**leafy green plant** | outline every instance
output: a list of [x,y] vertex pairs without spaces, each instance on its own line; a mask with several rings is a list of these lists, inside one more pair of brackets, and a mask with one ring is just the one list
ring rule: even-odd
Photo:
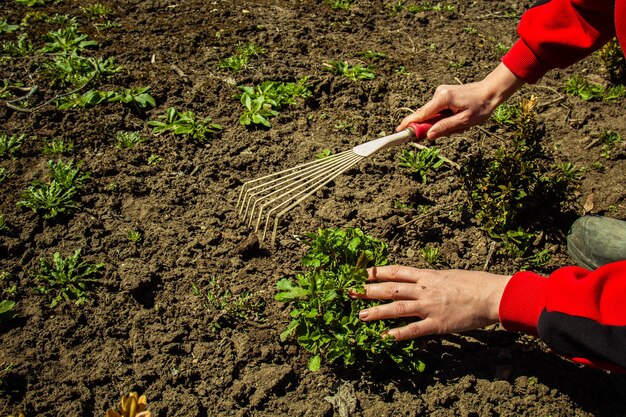
[[394,209],[401,210],[412,210],[414,207],[412,203],[410,203],[404,202],[398,199],[393,199],[392,202],[392,206]]
[[616,131],[608,130],[603,133],[600,137],[600,142],[602,145],[601,156],[606,159],[610,159],[613,151],[618,145],[622,145],[624,142],[620,134]]
[[386,53],[377,51],[369,50],[363,52],[361,52],[360,55],[367,59],[369,59],[373,61],[377,61],[379,60],[387,57]]
[[13,310],[17,302],[11,300],[0,300],[0,323],[4,323],[9,321],[18,316]]
[[500,125],[507,125],[511,126],[515,124],[520,112],[519,106],[511,104],[505,103],[498,106],[490,116],[491,120]]
[[93,107],[100,104],[110,102],[115,93],[110,91],[109,92],[97,90],[89,90],[81,94],[76,93],[61,97],[55,101],[58,109],[63,110],[80,107],[81,108]]
[[95,3],[87,6],[81,6],[80,8],[83,13],[91,18],[106,18],[112,13],[112,9],[104,4],[99,3]]
[[16,153],[20,149],[24,142],[26,136],[24,134],[18,135],[14,134],[10,135],[3,133],[0,136],[0,158],[9,157],[14,158]]
[[404,149],[399,156],[399,166],[407,169],[423,183],[427,183],[429,172],[437,169],[443,164],[444,160],[439,157],[439,149],[435,148],[426,148],[416,152]]
[[418,360],[413,342],[397,343],[391,338],[382,337],[383,332],[397,325],[397,321],[385,321],[364,322],[358,319],[358,311],[374,304],[360,299],[351,299],[348,295],[348,290],[362,291],[368,275],[366,270],[367,266],[387,264],[387,245],[355,228],[342,229],[322,229],[307,235],[307,242],[310,248],[300,261],[306,270],[292,279],[280,279],[277,284],[278,292],[276,300],[291,304],[291,321],[280,337],[283,342],[293,336],[301,346],[313,354],[309,361],[309,369],[316,371],[323,360],[330,363],[340,360],[346,365],[362,362],[378,363],[382,360],[390,360],[403,369],[423,371],[424,363]]
[[430,265],[435,265],[441,262],[441,253],[439,248],[432,246],[425,245],[421,250],[421,255],[424,260]]
[[613,84],[626,84],[626,61],[619,43],[616,38],[614,38],[600,49],[597,53],[597,55],[600,60],[603,69],[609,81]]
[[56,137],[49,139],[43,139],[43,153],[46,155],[58,155],[65,154],[69,153],[73,151],[73,142],[70,140],[65,140],[61,138]]
[[342,132],[346,134],[354,134],[358,131],[356,127],[352,121],[339,121],[334,125],[334,129],[337,131]]
[[622,85],[611,86],[606,88],[601,85],[591,82],[581,76],[575,75],[567,80],[564,90],[566,93],[580,98],[586,101],[598,101],[602,100],[607,101],[618,99],[626,96],[626,88]]
[[28,38],[28,35],[25,33],[21,33],[15,41],[9,41],[3,42],[2,46],[2,50],[4,54],[14,58],[27,56],[32,53],[33,49],[34,49],[32,43]]
[[106,79],[121,71],[124,67],[116,65],[113,58],[109,58],[105,60],[101,58],[96,59],[80,56],[75,53],[67,55],[58,55],[54,57],[54,61],[42,64],[43,72],[46,77],[52,80],[52,86],[84,86],[90,81]]
[[237,72],[245,68],[248,64],[251,57],[267,53],[266,49],[253,43],[247,43],[243,44],[239,44],[235,54],[229,57],[220,59],[219,63],[221,68],[228,69],[234,72]]
[[127,232],[127,237],[130,242],[135,243],[140,243],[142,240],[142,235],[140,231],[138,230],[132,230],[132,229]]
[[152,154],[148,157],[147,162],[147,164],[151,166],[153,166],[158,165],[161,161],[162,163],[163,157],[161,156],[156,154]]
[[325,69],[333,73],[333,74],[345,76],[353,81],[362,80],[370,80],[375,78],[374,67],[370,65],[364,67],[360,64],[351,65],[347,62],[334,61],[330,61],[323,64],[324,68]]
[[342,9],[346,10],[351,9],[355,2],[355,0],[325,0],[326,3],[333,9]]
[[56,31],[49,32],[43,35],[43,39],[47,42],[39,52],[46,53],[60,53],[71,54],[89,47],[99,46],[97,41],[89,40],[87,35],[83,34],[78,31],[78,25],[75,19],[72,19],[68,25]]
[[117,147],[122,148],[132,148],[146,141],[148,139],[137,131],[117,131],[114,137],[114,142]]
[[53,2],[58,3],[63,0],[15,0],[16,3],[29,7],[44,6],[49,3]]
[[175,135],[179,135],[195,141],[205,141],[211,136],[222,130],[222,125],[210,123],[212,119],[208,117],[199,121],[193,111],[178,112],[175,108],[171,107],[166,110],[166,114],[158,117],[163,121],[149,121],[148,125],[153,127],[152,132],[158,134],[165,132],[171,132]]
[[325,148],[319,153],[315,155],[315,158],[318,159],[322,159],[332,155],[332,151],[329,149]]
[[157,106],[155,100],[151,95],[146,92],[151,88],[149,87],[140,87],[138,88],[125,88],[115,92],[108,101],[113,102],[120,102],[139,112],[145,111],[149,107]]
[[239,86],[243,93],[238,97],[245,109],[243,114],[240,118],[240,124],[247,126],[253,124],[262,125],[269,128],[271,125],[268,119],[279,114],[278,110],[287,105],[292,105],[296,103],[298,98],[306,99],[312,95],[306,83],[307,76],[294,83],[286,82],[266,81],[256,87],[248,86]]
[[0,184],[1,184],[5,181],[12,176],[10,172],[8,172],[5,168],[1,167],[0,168]]
[[216,277],[212,277],[207,286],[202,290],[194,283],[192,283],[192,293],[201,300],[202,308],[206,311],[210,313],[211,319],[210,327],[213,332],[225,327],[229,327],[248,320],[253,320],[257,321],[261,319],[264,306],[264,302],[258,299],[252,294],[248,292],[244,292],[239,294],[233,294],[229,289],[225,288],[220,279]]
[[28,208],[37,213],[42,213],[44,219],[51,219],[78,206],[77,198],[86,181],[90,178],[90,173],[80,173],[80,166],[74,168],[72,160],[66,164],[61,161],[57,162],[49,161],[48,166],[50,171],[51,181],[47,183],[35,180],[23,195],[23,199],[17,202],[17,206]]
[[8,23],[6,19],[0,19],[0,34],[5,33],[11,33],[16,31],[19,29],[19,25],[13,25]]
[[85,261],[81,260],[81,250],[77,249],[74,253],[66,258],[62,257],[59,252],[55,252],[53,256],[52,263],[43,258],[40,259],[39,269],[34,273],[35,279],[41,284],[35,288],[40,293],[52,296],[50,307],[55,308],[60,302],[73,300],[76,305],[81,305],[87,301],[88,297],[88,286],[93,282],[98,280],[97,276],[105,265],[101,263],[92,264]]
[[0,285],[1,293],[2,297],[10,299],[15,297],[17,293],[17,283],[13,280],[14,276],[5,271],[0,271]]

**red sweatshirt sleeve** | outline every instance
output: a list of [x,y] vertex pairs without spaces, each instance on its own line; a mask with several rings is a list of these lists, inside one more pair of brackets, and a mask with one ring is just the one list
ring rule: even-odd
[[559,269],[546,278],[531,272],[521,272],[514,275],[505,289],[500,306],[500,320],[506,330],[519,331],[539,336],[556,352],[574,361],[596,367],[622,372],[626,372],[626,260],[609,264],[592,271],[577,267],[567,267]]
[[530,83],[534,83],[550,70],[556,68],[564,68],[582,59],[602,46],[615,36],[614,12],[615,0],[549,0],[528,10],[522,17],[518,28],[519,40],[501,60],[514,74]]

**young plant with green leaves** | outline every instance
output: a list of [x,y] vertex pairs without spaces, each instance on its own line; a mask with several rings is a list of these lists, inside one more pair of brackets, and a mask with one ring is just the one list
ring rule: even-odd
[[238,72],[247,67],[248,64],[251,57],[267,53],[266,49],[253,43],[247,43],[243,44],[239,44],[234,55],[225,58],[221,58],[219,62],[221,68],[228,69],[234,72]]
[[142,113],[150,107],[155,107],[156,105],[155,99],[148,93],[150,87],[127,88],[124,88],[114,92],[113,96],[107,101],[112,102],[120,102],[124,104],[137,112]]
[[7,322],[18,316],[14,310],[16,302],[12,300],[0,300],[0,324]]
[[9,24],[6,19],[0,19],[0,34],[5,33],[12,33],[18,30],[19,29],[19,25],[17,25]]
[[167,109],[165,114],[158,117],[162,120],[149,121],[147,125],[152,126],[152,133],[157,135],[166,132],[170,132],[177,136],[181,136],[194,141],[201,142],[208,140],[223,129],[221,125],[217,124],[211,123],[212,119],[208,117],[199,120],[193,111],[178,112],[175,108],[171,107]]
[[127,235],[128,240],[133,243],[137,244],[141,242],[142,240],[142,235],[140,231],[139,230],[131,229],[132,230],[128,230]]
[[347,10],[351,9],[354,4],[356,0],[325,0],[325,1],[331,8],[336,10],[338,9]]
[[240,102],[245,107],[244,112],[239,121],[244,126],[248,126],[253,124],[262,125],[269,128],[271,125],[268,119],[279,114],[279,110],[285,106],[296,104],[298,98],[305,99],[312,95],[306,83],[307,76],[293,83],[289,82],[266,81],[256,87],[252,86],[240,86],[242,93],[239,97]]
[[54,3],[58,3],[62,1],[63,0],[15,0],[16,3],[22,5],[29,7],[45,6],[47,4],[54,2]]
[[6,168],[2,167],[0,167],[0,184],[1,184],[11,177],[12,175]]
[[44,219],[51,219],[62,213],[68,212],[78,206],[77,198],[85,183],[90,177],[90,173],[81,172],[80,165],[74,167],[73,160],[68,163],[49,161],[48,164],[51,180],[50,182],[43,182],[36,179],[23,195],[21,200],[17,202],[17,206],[31,209],[34,212],[42,215]]
[[413,342],[396,343],[392,338],[383,337],[384,332],[401,323],[393,320],[365,322],[358,319],[358,311],[378,303],[350,298],[348,290],[363,291],[368,275],[365,267],[387,264],[387,244],[368,235],[356,227],[345,229],[320,229],[315,233],[308,234],[306,240],[310,248],[301,260],[305,271],[292,279],[282,279],[277,283],[278,293],[275,298],[279,301],[289,303],[292,308],[290,314],[292,320],[280,336],[282,342],[294,336],[298,343],[313,355],[309,361],[309,370],[318,370],[323,362],[332,363],[339,361],[346,365],[367,362],[377,364],[384,360],[397,364],[401,369],[423,371],[424,365],[417,357],[417,350]]
[[16,134],[10,135],[3,133],[0,136],[0,158],[4,158],[8,157],[11,158],[15,158],[15,155],[24,143],[26,136],[23,134],[18,135]]
[[28,34],[23,33],[18,36],[16,40],[3,42],[2,47],[2,53],[10,57],[16,58],[28,56],[32,53],[34,49],[32,43],[28,38]]
[[441,263],[441,252],[439,248],[434,246],[426,245],[420,250],[423,259],[430,265],[435,265]]
[[617,39],[614,38],[606,44],[596,53],[600,61],[607,78],[611,84],[618,85],[622,85],[626,84],[626,58],[625,58],[621,47]]
[[244,292],[237,294],[233,294],[223,283],[218,277],[212,277],[204,289],[200,289],[195,283],[192,283],[192,293],[201,300],[202,308],[210,314],[211,320],[210,327],[213,333],[225,327],[233,327],[243,322],[250,320],[258,321],[262,319],[264,307],[264,302],[252,293]]
[[84,86],[88,83],[97,80],[105,80],[122,71],[123,67],[116,65],[113,58],[103,59],[88,58],[73,53],[68,55],[59,55],[55,56],[53,61],[42,64],[44,75],[51,80],[53,86],[57,86],[64,87],[69,86],[80,87]]
[[624,142],[619,132],[610,130],[603,132],[599,139],[602,145],[601,156],[606,159],[610,159],[614,150],[617,146],[624,145]]
[[323,64],[325,70],[329,71],[336,75],[341,75],[346,77],[353,81],[364,80],[373,80],[376,76],[373,66],[369,65],[365,67],[360,64],[356,64],[352,65],[347,62],[335,61],[331,61]]
[[439,149],[433,147],[421,149],[417,152],[404,149],[402,151],[398,158],[399,160],[399,166],[405,168],[422,183],[427,183],[428,179],[428,174],[432,171],[438,169],[443,164],[444,160],[439,157]]
[[81,259],[81,249],[77,249],[74,253],[66,258],[63,258],[59,252],[55,252],[51,263],[42,257],[40,260],[39,269],[33,273],[39,285],[35,288],[38,292],[52,297],[50,307],[53,308],[63,301],[73,301],[77,305],[83,305],[88,299],[88,288],[94,282],[98,281],[98,276],[105,264],[101,263],[92,264]]
[[611,86],[606,88],[599,84],[593,83],[581,76],[575,75],[567,80],[566,85],[564,89],[566,93],[580,98],[585,101],[608,101],[626,97],[626,88],[622,85]]
[[43,153],[46,155],[59,155],[71,153],[73,150],[73,141],[69,140],[65,140],[62,138],[54,137],[52,138],[43,140]]
[[99,3],[95,3],[87,6],[81,6],[80,8],[83,13],[92,19],[103,19],[108,17],[112,13],[112,9],[104,4]]
[[140,132],[136,131],[117,131],[114,137],[114,141],[115,145],[119,148],[125,148],[127,149],[132,148],[146,141],[147,137],[143,136]]
[[88,39],[88,35],[82,34],[78,29],[78,24],[74,17],[68,25],[55,31],[49,32],[42,37],[47,42],[39,52],[46,53],[58,53],[69,54],[76,53],[86,48],[98,46],[98,42]]

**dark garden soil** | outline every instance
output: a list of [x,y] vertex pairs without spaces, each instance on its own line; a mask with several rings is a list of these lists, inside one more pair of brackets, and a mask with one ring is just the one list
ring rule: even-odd
[[[426,372],[413,374],[382,366],[323,366],[317,373],[307,370],[308,353],[291,340],[280,342],[279,335],[289,320],[289,309],[274,300],[276,281],[301,271],[299,261],[306,248],[300,237],[318,228],[355,226],[389,243],[391,262],[429,268],[420,251],[426,244],[441,249],[443,262],[437,268],[461,268],[512,274],[524,262],[512,259],[487,237],[466,207],[467,196],[458,172],[444,165],[423,185],[397,165],[398,150],[385,151],[365,160],[291,212],[279,229],[276,247],[260,244],[234,210],[242,182],[311,160],[325,148],[338,152],[392,131],[406,113],[429,99],[438,85],[479,80],[499,62],[499,44],[509,47],[516,40],[516,22],[531,1],[449,1],[455,10],[411,13],[406,6],[393,13],[391,1],[357,0],[351,10],[335,10],[323,1],[102,0],[114,11],[110,19],[120,26],[98,32],[80,8],[88,3],[70,0],[33,9],[5,0],[0,5],[0,18],[18,24],[32,10],[77,16],[80,30],[101,44],[87,55],[114,59],[126,69],[94,89],[149,86],[158,106],[141,115],[116,102],[87,109],[57,110],[52,103],[30,113],[11,109],[0,99],[0,133],[28,135],[29,139],[12,158],[0,158],[0,165],[13,175],[0,184],[0,209],[10,228],[0,234],[0,272],[6,272],[2,288],[17,284],[17,293],[2,297],[15,300],[19,317],[0,325],[0,415],[53,416],[101,416],[131,390],[147,395],[152,416],[416,416],[624,416],[626,401],[619,398],[620,380],[604,372],[577,366],[553,354],[539,341],[495,328],[420,341]],[[558,215],[545,215],[539,206],[530,213],[544,232],[539,248],[549,248],[551,257],[537,272],[546,273],[569,263],[563,239],[574,217],[588,211],[626,219],[625,150],[616,150],[610,159],[600,157],[600,145],[592,145],[593,136],[610,129],[626,135],[623,101],[587,102],[561,93],[566,79],[578,73],[600,83],[605,81],[596,57],[591,57],[568,70],[552,72],[536,85],[525,87],[511,102],[535,94],[545,150],[554,163],[568,161],[589,169]],[[61,158],[79,160],[91,175],[77,209],[50,220],[15,204],[34,179],[45,179],[49,156],[43,153],[42,140],[55,137],[74,142],[74,149]],[[81,307],[67,301],[51,309],[50,298],[35,291],[34,269],[57,252],[67,257],[79,248],[87,261],[105,263],[100,279],[90,286],[89,300]],[[236,98],[239,85],[255,85],[265,81],[294,81],[306,76],[313,96],[281,111],[270,129],[247,129],[238,123],[243,108]],[[169,134],[152,135],[147,124],[173,106],[221,124],[225,129],[207,143],[194,143]],[[206,310],[191,285],[207,292],[213,279],[235,296],[249,293],[262,304],[252,316],[215,324],[215,311]],[[442,154],[461,164],[481,147],[487,151],[501,145],[511,133],[490,123],[437,142]],[[3,61],[0,78],[40,88],[29,100],[32,107],[64,90],[51,88],[37,72],[46,56],[40,55]],[[375,65],[376,79],[356,82],[324,70],[323,64],[332,60]],[[219,59],[235,54],[237,45],[251,42],[268,49],[237,73],[219,67]],[[141,130],[150,140],[130,150],[113,146],[112,137],[119,130]],[[60,25],[34,21],[23,29],[39,49],[42,35]],[[369,50],[387,54],[376,63],[360,54]],[[426,207],[426,212],[394,206],[395,201]],[[141,242],[129,241],[128,231],[140,231]],[[15,39],[18,33],[0,34],[2,42]],[[152,154],[163,158],[158,164],[147,164]]]

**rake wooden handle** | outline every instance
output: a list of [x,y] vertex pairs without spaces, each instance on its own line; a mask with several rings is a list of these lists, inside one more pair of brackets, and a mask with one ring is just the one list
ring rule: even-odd
[[438,114],[427,121],[410,123],[407,128],[400,132],[370,141],[357,146],[353,148],[353,152],[360,156],[367,157],[383,149],[403,144],[412,140],[418,140],[425,139],[428,131],[436,122],[448,116],[446,115]]

